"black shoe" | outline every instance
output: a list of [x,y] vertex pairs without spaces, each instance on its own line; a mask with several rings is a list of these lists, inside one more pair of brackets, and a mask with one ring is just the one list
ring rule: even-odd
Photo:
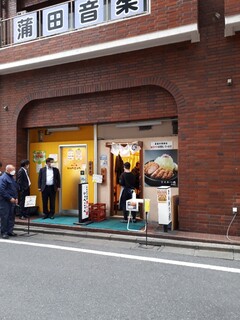
[[28,219],[24,216],[20,216],[19,219],[24,220]]
[[46,215],[42,218],[45,219],[50,218],[48,217],[50,216]]
[[3,234],[2,237],[4,239],[9,239],[9,236],[7,234]]
[[137,223],[137,220],[135,219],[133,219],[133,223]]
[[126,219],[120,221],[123,223],[127,223],[128,221],[129,220],[124,220]]
[[50,216],[50,219],[54,219],[54,216]]
[[17,236],[17,234],[13,232],[10,232],[6,235],[14,237],[15,236]]

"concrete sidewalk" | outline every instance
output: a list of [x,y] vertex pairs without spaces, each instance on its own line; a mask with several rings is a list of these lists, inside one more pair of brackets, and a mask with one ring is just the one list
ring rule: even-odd
[[[40,233],[88,238],[95,238],[105,240],[125,241],[139,244],[141,246],[145,247],[154,246],[161,247],[161,250],[174,253],[179,253],[191,250],[191,254],[198,256],[213,257],[234,260],[240,260],[240,237],[229,237],[229,239],[223,235],[216,235],[196,233],[186,232],[176,230],[172,231],[164,232],[160,226],[156,224],[149,223],[147,234],[144,232],[123,232],[108,230],[99,230],[101,229],[91,230],[83,227],[75,226],[71,227],[62,225],[49,225],[45,224],[43,225],[30,223],[29,232],[30,234],[35,233]],[[15,226],[16,232],[21,231],[28,232],[28,228],[27,221],[16,221]]]

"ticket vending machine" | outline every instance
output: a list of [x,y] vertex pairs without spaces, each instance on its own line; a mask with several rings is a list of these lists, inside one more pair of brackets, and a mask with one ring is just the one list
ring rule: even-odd
[[[158,223],[162,225],[167,226],[172,222],[172,216],[171,197],[171,187],[166,186],[162,186],[157,188],[157,192],[158,212]],[[164,231],[166,231],[165,228]]]

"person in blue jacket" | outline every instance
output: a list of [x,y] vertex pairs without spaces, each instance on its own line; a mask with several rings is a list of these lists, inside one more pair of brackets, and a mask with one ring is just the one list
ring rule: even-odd
[[15,220],[15,206],[18,205],[18,185],[15,180],[14,176],[16,172],[14,166],[10,164],[6,166],[6,170],[0,177],[0,206],[1,228],[1,234],[3,239],[7,239],[11,236],[17,236],[13,231]]

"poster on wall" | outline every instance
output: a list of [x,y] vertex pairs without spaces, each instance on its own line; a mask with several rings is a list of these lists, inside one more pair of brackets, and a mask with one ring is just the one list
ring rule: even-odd
[[172,150],[145,150],[145,154],[144,159],[145,159],[144,168],[144,176],[145,186],[155,186],[153,187],[165,186],[178,187],[178,152],[177,148]]
[[46,159],[46,152],[42,150],[34,150],[33,153],[33,162],[36,163],[36,171],[38,174],[41,168],[42,168],[42,164],[45,163]]

